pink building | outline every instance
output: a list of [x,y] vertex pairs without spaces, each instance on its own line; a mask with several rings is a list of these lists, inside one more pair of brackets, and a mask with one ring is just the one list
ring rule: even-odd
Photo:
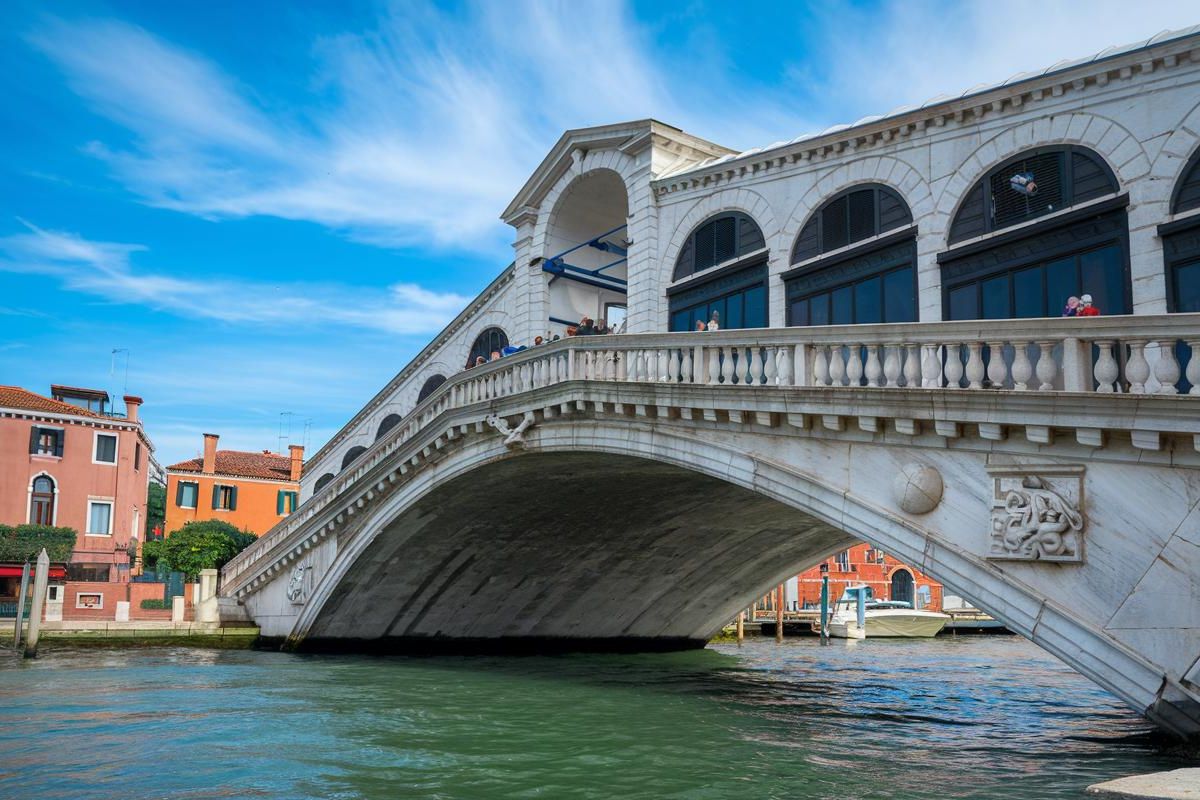
[[53,385],[51,398],[17,387],[0,385],[0,523],[12,525],[31,523],[71,527],[78,533],[67,575],[73,581],[121,582],[129,580],[130,552],[143,537],[152,446],[139,420],[140,397],[125,396],[126,417],[110,413],[107,392]]

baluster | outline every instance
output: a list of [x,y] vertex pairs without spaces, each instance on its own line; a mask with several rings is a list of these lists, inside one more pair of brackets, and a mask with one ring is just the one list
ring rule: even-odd
[[671,348],[669,351],[669,356],[667,364],[667,373],[668,382],[673,383],[679,381],[680,366],[679,353],[677,348]]
[[692,347],[684,347],[680,349],[680,380],[684,383],[693,383],[692,358]]
[[1114,383],[1119,375],[1118,366],[1114,358],[1112,350],[1114,342],[1110,340],[1099,340],[1092,343],[1099,349],[1099,354],[1093,369],[1093,375],[1098,384],[1096,391],[1102,393],[1114,393]]
[[903,350],[901,345],[884,345],[883,376],[887,387],[895,388],[899,386],[899,381],[901,374],[901,360],[903,356]]
[[1154,375],[1160,385],[1156,393],[1170,395],[1178,393],[1176,385],[1180,377],[1180,368],[1175,355],[1175,342],[1171,340],[1160,340],[1159,345],[1159,359],[1154,368]]
[[814,384],[820,386],[826,386],[830,385],[830,366],[828,354],[828,347],[821,345],[816,347],[814,362]]
[[961,344],[949,344],[945,346],[946,360],[945,371],[946,387],[953,389],[957,389],[961,388],[961,380],[963,376],[963,363],[961,357]]
[[1150,375],[1150,368],[1144,352],[1147,340],[1130,340],[1128,344],[1129,348],[1129,357],[1126,367],[1126,376],[1130,384],[1129,392],[1133,394],[1142,394],[1146,392],[1145,384]]
[[750,385],[757,386],[763,382],[764,366],[762,357],[761,348],[756,345],[748,349],[750,353],[749,366],[749,381]]
[[938,357],[938,345],[927,345],[922,345],[923,355],[921,370],[922,388],[941,388],[942,367]]
[[658,351],[658,379],[661,383],[669,381],[669,350],[663,349]]
[[905,357],[903,369],[903,375],[906,388],[915,388],[920,385],[921,375],[921,369],[919,353],[919,346],[914,344],[904,345],[905,353]]
[[794,347],[790,345],[785,345],[777,349],[778,366],[777,381],[780,386],[792,386],[795,382],[793,372]]
[[1039,350],[1039,358],[1035,370],[1037,378],[1040,382],[1039,391],[1052,391],[1054,388],[1053,384],[1058,372],[1058,366],[1053,357],[1052,350],[1056,343],[1043,341],[1037,343]]
[[966,374],[969,384],[968,389],[982,389],[982,381],[985,374],[984,366],[982,358],[982,343],[978,342],[969,342],[968,347],[969,354],[966,369]]
[[715,346],[708,346],[706,349],[706,355],[708,362],[708,383],[713,384],[719,383],[720,377],[720,348]]
[[1007,381],[1008,373],[1008,368],[1004,358],[1004,342],[993,342],[988,344],[990,354],[986,374],[992,388],[1003,389]]
[[864,370],[863,366],[862,349],[860,345],[852,345],[847,348],[847,358],[846,375],[848,385],[857,387],[861,385]]
[[615,350],[614,355],[616,370],[616,380],[623,381],[627,380],[627,369],[629,365],[629,351],[621,350]]
[[883,369],[879,358],[878,345],[867,345],[867,356],[864,373],[867,379],[868,386],[878,388],[880,385],[880,379],[883,374]]
[[1013,342],[1014,352],[1014,360],[1011,372],[1015,391],[1027,391],[1029,381],[1033,374],[1033,366],[1028,355],[1029,342]]
[[1190,395],[1196,395],[1200,394],[1200,340],[1190,340],[1186,343],[1190,351],[1190,356],[1186,370],[1186,377],[1191,385],[1189,392]]
[[733,354],[733,348],[729,347],[720,348],[722,355],[721,374],[722,382],[726,385],[732,384],[735,368]]
[[644,380],[651,382],[655,382],[660,379],[659,368],[660,355],[658,349],[651,349],[647,351],[647,373]]
[[843,348],[840,346],[831,346],[830,353],[830,366],[829,371],[831,384],[835,386],[840,386],[844,385],[844,378],[846,374],[846,365],[843,359]]
[[765,350],[765,356],[763,366],[764,381],[767,386],[775,386],[778,382],[778,377],[779,355],[782,348],[778,347],[773,347]]

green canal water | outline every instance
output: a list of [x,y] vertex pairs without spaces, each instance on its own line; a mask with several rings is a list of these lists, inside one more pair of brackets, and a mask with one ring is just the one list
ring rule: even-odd
[[300,655],[256,651],[47,649],[35,663],[0,656],[0,798],[713,798],[1080,798],[1086,784],[1118,776],[1188,765],[1156,748],[1146,724],[1111,697],[1028,643],[1016,637],[962,637],[929,641],[839,641],[822,648],[815,639],[763,640],[678,654],[501,658],[415,658]]

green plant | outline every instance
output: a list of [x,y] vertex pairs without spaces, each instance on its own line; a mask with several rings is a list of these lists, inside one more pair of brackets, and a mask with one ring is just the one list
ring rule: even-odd
[[140,607],[143,609],[155,609],[157,610],[170,609],[171,605],[165,599],[159,599],[149,598],[141,600]]
[[141,545],[141,554],[144,571],[149,572],[155,571],[158,563],[163,554],[165,541],[161,540],[148,540]]
[[[185,523],[180,529],[169,534],[152,553],[156,564],[160,561],[170,570],[184,573],[190,579],[195,579],[201,569],[219,568],[256,540],[254,534],[240,530],[226,522],[210,520]],[[144,552],[143,559],[149,558]]]
[[35,561],[42,548],[46,549],[51,562],[65,562],[70,560],[77,538],[76,532],[73,528],[23,524],[15,526],[0,525],[0,561],[14,562]]
[[145,531],[146,538],[149,539],[156,526],[164,522],[165,518],[166,498],[166,486],[153,482],[149,482],[147,492],[147,505]]

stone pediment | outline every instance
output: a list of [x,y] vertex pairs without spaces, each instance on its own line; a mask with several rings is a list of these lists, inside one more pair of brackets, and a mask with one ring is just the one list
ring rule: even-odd
[[697,162],[734,153],[735,151],[688,134],[679,129],[652,119],[569,130],[563,134],[502,213],[501,218],[510,224],[516,224],[522,215],[537,210],[558,179],[571,168],[576,159],[592,151],[614,149],[630,155],[637,155],[652,147],[660,147],[679,157]]

